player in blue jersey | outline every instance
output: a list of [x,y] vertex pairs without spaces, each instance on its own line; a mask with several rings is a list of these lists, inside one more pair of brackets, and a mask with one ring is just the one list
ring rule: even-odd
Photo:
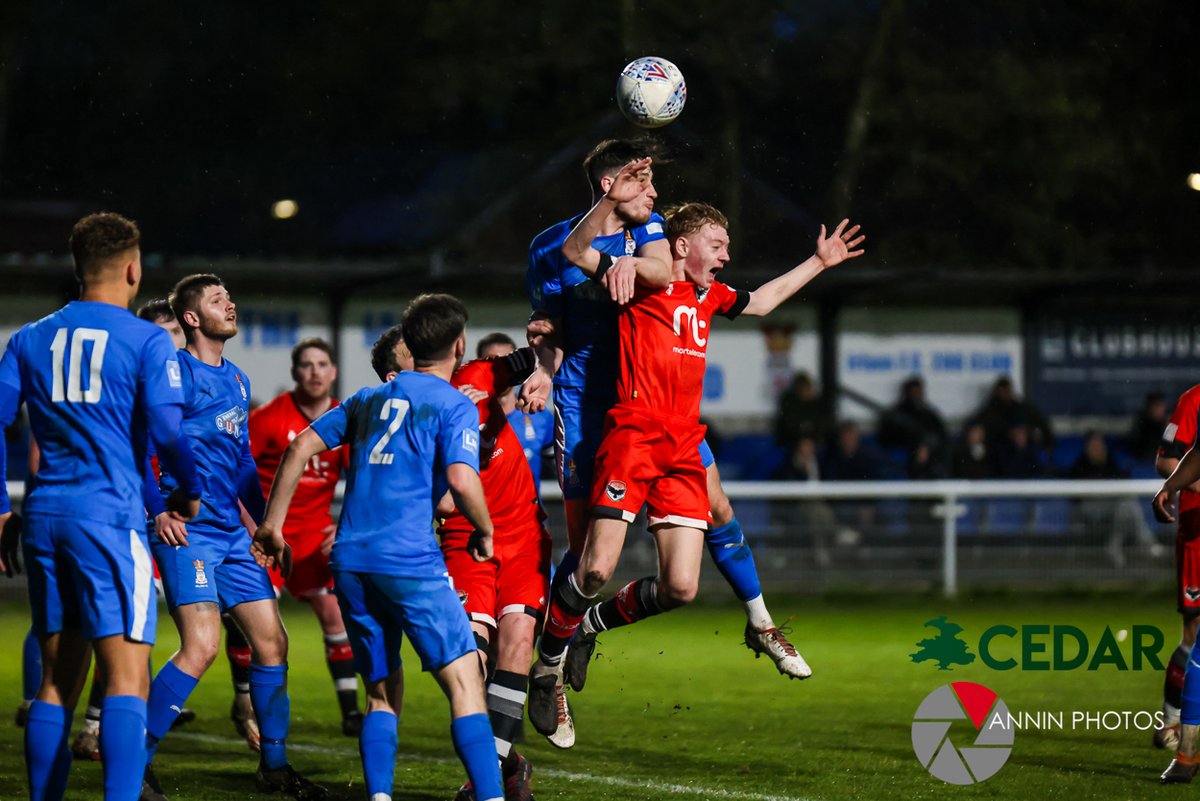
[[[237,334],[236,307],[218,276],[201,274],[185,277],[175,287],[169,299],[187,339],[187,348],[178,352],[180,378],[186,400],[184,425],[195,453],[206,495],[200,514],[185,526],[166,515],[155,504],[162,496],[149,489],[146,502],[156,533],[152,548],[160,570],[166,602],[180,634],[181,647],[159,671],[151,688],[146,729],[148,751],[144,801],[163,798],[151,765],[158,744],[167,733],[191,691],[214,660],[220,645],[221,610],[229,610],[251,645],[250,696],[260,733],[260,761],[255,780],[261,791],[283,791],[301,799],[325,798],[328,791],[299,775],[288,763],[285,743],[290,723],[290,702],[287,690],[287,637],[279,616],[275,593],[265,570],[252,557],[240,510],[243,506],[255,523],[261,520],[265,503],[250,449],[248,431],[250,385],[247,375],[223,357],[224,343]],[[158,479],[162,495],[173,491],[178,479],[166,468]]]
[[[634,281],[653,286],[666,286],[667,278],[660,270],[660,261],[671,262],[661,217],[652,211],[656,196],[651,169],[652,145],[611,139],[596,146],[583,163],[597,200],[590,212],[547,229],[532,240],[526,284],[535,315],[530,328],[532,334],[558,333],[558,348],[540,347],[543,369],[523,394],[524,405],[535,404],[552,367],[558,429],[559,475],[567,511],[569,550],[558,567],[555,578],[573,571],[585,537],[593,460],[600,441],[604,417],[616,400],[618,306],[632,298]],[[769,655],[782,675],[802,679],[812,675],[809,667],[773,621],[765,604],[752,554],[724,490],[710,448],[702,442],[700,455],[708,474],[708,490],[715,527],[705,536],[709,553],[743,605],[748,619],[743,641],[754,653]],[[581,690],[597,632],[605,628],[599,607],[576,633],[563,668],[571,688]]]
[[[33,436],[40,446],[40,470],[24,506],[24,551],[35,634],[39,641],[44,671],[41,686],[30,709],[25,732],[25,752],[31,799],[56,801],[64,796],[71,759],[67,744],[72,716],[89,666],[89,642],[107,678],[107,694],[103,702],[101,738],[105,798],[131,801],[138,796],[145,757],[144,729],[147,717],[148,661],[157,621],[151,562],[144,525],[141,479],[148,439],[179,479],[166,504],[176,521],[197,515],[202,486],[182,425],[183,398],[177,359],[167,333],[127,311],[141,281],[140,234],[135,224],[117,214],[105,213],[85,217],[73,227],[70,243],[82,297],[12,336],[0,364],[0,427],[10,425],[22,401],[27,404]],[[0,525],[7,525],[12,515],[5,487],[0,483]],[[0,476],[5,456],[0,448]]]
[[265,521],[256,534],[254,547],[263,563],[290,570],[290,554],[280,528],[306,462],[321,451],[350,443],[344,504],[330,558],[336,592],[367,696],[367,711],[359,740],[368,796],[373,801],[391,801],[398,741],[396,728],[403,688],[399,649],[406,633],[426,671],[432,672],[450,701],[452,739],[479,801],[504,801],[499,766],[472,630],[451,582],[433,530],[434,502],[449,490],[457,507],[475,528],[466,548],[478,562],[492,557],[492,528],[479,475],[479,416],[475,405],[448,382],[465,352],[466,309],[449,295],[422,295],[408,306],[402,324],[403,339],[416,364],[379,387],[366,388],[320,417],[296,437],[286,451],[272,486]]

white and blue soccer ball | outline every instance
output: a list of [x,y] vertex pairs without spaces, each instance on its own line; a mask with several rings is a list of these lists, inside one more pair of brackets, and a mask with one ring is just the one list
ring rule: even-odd
[[680,70],[671,62],[658,57],[642,57],[628,64],[622,71],[618,79],[616,93],[618,105],[623,115],[636,125],[647,128],[656,128],[667,124],[677,118],[683,109],[686,99],[686,83]]

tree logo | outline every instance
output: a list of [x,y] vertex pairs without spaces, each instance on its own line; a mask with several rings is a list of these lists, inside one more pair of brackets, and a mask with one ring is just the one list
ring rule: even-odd
[[[1010,757],[1014,740],[1014,727],[1003,723],[1011,718],[1006,704],[991,689],[979,684],[967,682],[955,682],[938,688],[924,699],[914,715],[911,734],[914,751],[920,762],[933,776],[949,784],[966,785],[984,781],[997,773]],[[970,745],[960,747],[951,740],[951,730],[959,721],[969,721],[970,727],[959,723],[954,736],[961,742],[965,735],[972,737]]]
[[938,629],[939,633],[934,637],[922,640],[917,643],[918,651],[910,655],[911,661],[915,663],[931,660],[938,662],[938,670],[951,670],[950,664],[967,665],[973,662],[976,657],[968,649],[967,643],[957,636],[963,631],[962,627],[947,620],[946,615],[924,622],[924,626]]

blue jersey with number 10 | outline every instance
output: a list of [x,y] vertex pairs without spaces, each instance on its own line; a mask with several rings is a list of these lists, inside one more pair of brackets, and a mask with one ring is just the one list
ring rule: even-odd
[[330,569],[414,578],[443,576],[447,570],[433,530],[434,503],[446,489],[445,471],[450,464],[463,463],[479,470],[479,418],[476,406],[442,377],[407,370],[381,386],[363,389],[313,422],[311,429],[331,448],[350,442],[350,462],[346,472],[345,498],[330,559]]
[[142,494],[142,471],[147,440],[146,415],[148,408],[163,405],[183,406],[179,367],[170,338],[160,327],[136,317],[127,310],[108,303],[76,301],[20,330],[11,339],[0,365],[0,382],[9,386],[27,403],[33,435],[41,450],[40,468],[24,509],[25,513],[85,519],[127,529],[142,529],[145,518]]

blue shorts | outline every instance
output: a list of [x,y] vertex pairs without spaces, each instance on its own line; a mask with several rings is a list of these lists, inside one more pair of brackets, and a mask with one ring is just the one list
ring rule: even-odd
[[218,603],[223,611],[242,603],[276,598],[276,594],[265,569],[255,562],[250,552],[251,539],[244,530],[235,533],[189,526],[187,534],[189,546],[171,546],[153,537],[152,548],[162,581],[164,595],[170,611],[185,605],[203,602]]
[[22,537],[35,635],[45,636],[69,629],[79,629],[87,640],[123,634],[135,642],[154,643],[157,622],[157,600],[153,582],[153,570],[145,532],[76,518],[30,515],[25,519]]
[[401,664],[400,649],[403,635],[407,634],[426,671],[437,670],[477,649],[467,615],[448,575],[435,578],[409,578],[334,569],[333,573],[335,590],[354,656],[356,670],[366,682],[379,681],[398,670]]
[[[590,500],[594,461],[602,438],[605,417],[616,401],[612,398],[597,400],[587,396],[586,391],[576,388],[555,386],[555,449],[559,483],[564,499]],[[699,449],[703,467],[707,470],[716,460],[706,441],[702,440]]]

